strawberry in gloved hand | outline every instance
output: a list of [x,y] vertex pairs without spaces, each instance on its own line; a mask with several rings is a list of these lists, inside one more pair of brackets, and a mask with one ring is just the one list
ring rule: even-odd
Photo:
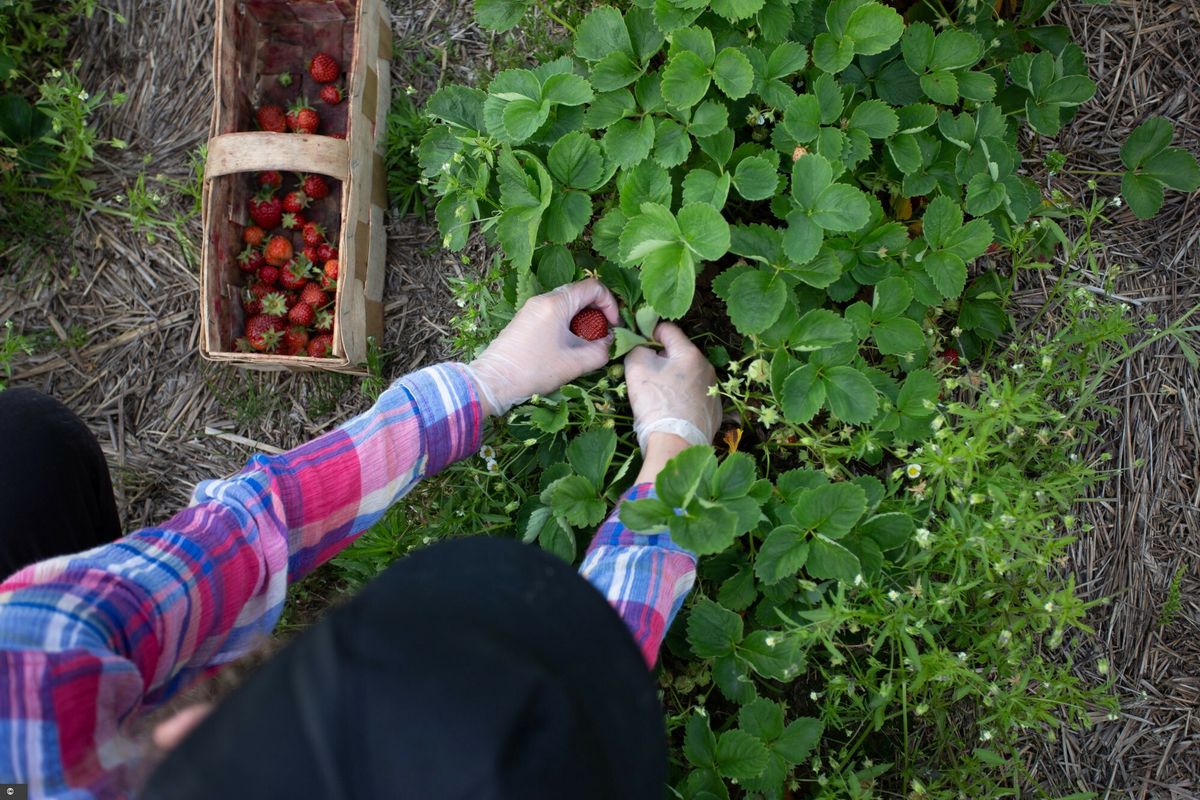
[[580,376],[604,366],[609,360],[611,333],[607,328],[599,338],[591,340],[572,332],[572,321],[586,309],[589,326],[585,333],[598,334],[600,321],[608,328],[619,321],[616,300],[608,289],[594,278],[561,287],[528,300],[501,333],[467,369],[474,378],[484,412],[490,415],[501,415],[533,395],[549,393]]

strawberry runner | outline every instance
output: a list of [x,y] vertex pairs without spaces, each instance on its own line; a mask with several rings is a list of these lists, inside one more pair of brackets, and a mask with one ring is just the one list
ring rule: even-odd
[[[254,649],[273,628],[282,613],[287,587],[344,549],[422,479],[478,450],[483,416],[474,384],[462,366],[449,364],[423,369],[396,382],[369,411],[305,445],[278,456],[255,456],[236,476],[199,483],[190,506],[160,526],[147,528],[83,553],[48,560],[23,569],[0,586],[0,783],[28,782],[33,796],[110,797],[130,793],[145,775],[144,748],[135,732],[137,721],[198,679]],[[648,665],[654,663],[665,634],[694,581],[695,557],[674,545],[667,534],[641,535],[625,529],[614,511],[599,529],[580,571],[607,599],[630,629]],[[651,484],[633,486],[621,500],[651,496]]]

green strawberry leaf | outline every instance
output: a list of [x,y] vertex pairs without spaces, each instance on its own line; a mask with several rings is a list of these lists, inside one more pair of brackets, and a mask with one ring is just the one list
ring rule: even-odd
[[596,141],[583,132],[573,131],[560,138],[550,149],[547,158],[547,167],[556,180],[567,187],[588,191],[597,188],[606,175],[604,159],[600,146]]
[[845,366],[835,366],[828,370],[825,377],[827,402],[832,414],[843,422],[850,424],[861,424],[873,419],[878,409],[878,398],[876,389],[862,373],[853,367]]
[[817,366],[808,364],[794,371],[784,380],[780,395],[780,404],[785,419],[790,422],[804,424],[811,420],[824,405],[826,398],[825,383],[818,378]]
[[739,162],[732,179],[733,185],[746,200],[763,200],[771,197],[775,194],[779,181],[779,174],[776,165],[766,158],[761,156],[753,156],[743,159]]
[[796,526],[786,525],[776,528],[766,537],[755,559],[754,574],[765,584],[773,584],[797,574],[807,560],[809,547],[806,536]]
[[896,112],[887,104],[880,100],[867,100],[857,106],[849,119],[849,126],[853,129],[861,130],[872,139],[885,139],[895,134],[899,127],[899,118]]
[[1162,152],[1169,146],[1174,134],[1174,126],[1163,117],[1152,117],[1133,130],[1120,149],[1121,160],[1125,167],[1131,170],[1139,168],[1150,158]]
[[590,12],[578,25],[575,37],[575,54],[588,61],[600,61],[612,54],[619,53],[632,57],[634,52],[628,29],[619,11],[612,7],[602,6]]
[[724,297],[730,318],[737,330],[744,334],[757,334],[765,330],[775,322],[786,305],[788,294],[786,284],[777,274],[767,271],[756,270],[740,274],[730,285]]
[[707,598],[701,597],[694,604],[688,618],[687,628],[688,640],[694,653],[701,658],[713,658],[733,654],[735,647],[743,641],[744,629],[741,617]]
[[819,486],[805,491],[792,507],[793,520],[800,530],[824,535],[834,539],[841,538],[850,532],[866,510],[866,494],[862,488],[852,483],[844,482]]
[[703,99],[708,90],[711,79],[711,73],[707,64],[695,53],[685,50],[674,55],[662,71],[662,94],[667,103],[673,107],[683,109],[692,107]]
[[746,781],[758,776],[766,767],[768,759],[768,752],[765,745],[756,738],[741,730],[735,729],[722,733],[717,742],[714,756],[718,772],[724,778],[740,781]]
[[851,585],[862,571],[861,564],[857,556],[841,544],[822,536],[817,536],[812,539],[806,569],[811,576],[821,579],[834,579]]
[[737,49],[729,47],[717,54],[713,67],[713,78],[719,89],[727,96],[732,99],[739,99],[749,94],[754,82],[754,74],[752,66],[746,56]]

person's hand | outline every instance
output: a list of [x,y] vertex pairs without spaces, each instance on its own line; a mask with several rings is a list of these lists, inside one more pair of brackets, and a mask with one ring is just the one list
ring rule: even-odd
[[647,347],[634,348],[626,358],[626,379],[635,421],[634,429],[644,456],[654,443],[676,452],[684,446],[710,444],[720,426],[721,406],[717,397],[709,395],[709,389],[716,384],[715,371],[704,355],[675,324],[663,322],[655,330],[656,338],[665,346],[660,354]]
[[570,320],[582,309],[592,306],[602,310],[611,327],[619,322],[617,303],[608,289],[594,278],[559,287],[552,291],[529,299],[500,334],[468,368],[477,385],[485,414],[502,415],[514,405],[529,399],[532,395],[549,393],[583,374],[603,367],[609,360],[611,336],[595,341],[585,341],[569,331]]

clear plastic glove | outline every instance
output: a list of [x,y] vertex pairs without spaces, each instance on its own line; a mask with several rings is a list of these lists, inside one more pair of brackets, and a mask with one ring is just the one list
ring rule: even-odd
[[582,309],[593,306],[601,310],[611,326],[619,322],[617,303],[610,291],[594,278],[559,287],[552,291],[529,299],[495,340],[467,368],[475,379],[486,414],[500,415],[534,395],[552,392],[583,374],[600,368],[608,363],[612,335],[596,341],[585,341],[569,331],[570,320]]
[[707,394],[716,381],[715,371],[704,355],[675,324],[663,322],[655,330],[656,338],[665,346],[661,354],[647,347],[634,348],[626,358],[626,381],[635,420],[634,429],[641,447],[645,452],[648,435],[659,431],[676,435],[693,445],[710,445],[719,428],[722,414],[719,398]]

